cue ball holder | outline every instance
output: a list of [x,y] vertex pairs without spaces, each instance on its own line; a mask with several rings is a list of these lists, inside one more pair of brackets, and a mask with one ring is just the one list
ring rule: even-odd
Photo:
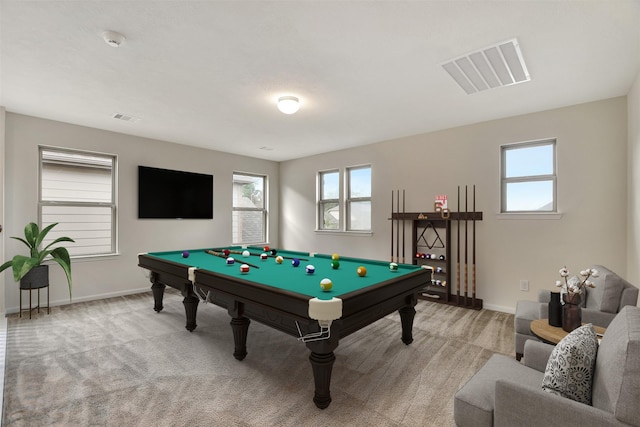
[[[476,210],[476,185],[457,188],[457,212],[449,209],[454,202],[445,195],[438,195],[434,204],[434,212],[406,212],[405,190],[392,190],[391,215],[391,261],[421,265],[432,270],[432,280],[417,297],[421,299],[478,310],[482,308],[482,300],[476,297],[477,290],[476,277],[476,222],[482,220],[483,213]],[[407,229],[411,230],[411,253],[405,259],[405,237]],[[455,252],[452,257],[452,234],[456,239]],[[454,281],[451,272],[455,269],[456,274]],[[461,194],[464,198],[461,204]]]

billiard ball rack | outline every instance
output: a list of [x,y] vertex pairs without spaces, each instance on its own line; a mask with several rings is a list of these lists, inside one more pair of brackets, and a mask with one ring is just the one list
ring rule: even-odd
[[[448,211],[448,217],[444,218],[441,212],[393,212],[390,219],[394,221],[412,222],[412,263],[418,265],[426,265],[432,267],[432,282],[425,287],[423,292],[417,296],[421,299],[474,309],[482,309],[483,301],[476,297],[475,268],[475,221],[481,221],[483,217],[483,212],[460,212]],[[452,224],[456,224],[457,246],[456,280],[452,280],[453,263],[452,258]],[[471,295],[469,295],[469,269],[472,274]],[[470,267],[467,248],[472,251],[472,263]],[[473,226],[471,239],[468,239],[469,224]],[[451,291],[455,285],[456,292]],[[460,230],[463,226],[466,230]]]

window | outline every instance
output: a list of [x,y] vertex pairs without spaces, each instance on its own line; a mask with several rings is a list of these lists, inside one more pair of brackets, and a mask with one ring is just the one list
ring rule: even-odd
[[60,223],[47,236],[43,243],[44,247],[59,236],[70,236],[76,243],[65,243],[71,256],[109,255],[117,253],[116,236],[116,157],[112,155],[45,147],[40,147],[39,220],[41,229],[53,223]]
[[[340,170],[323,171],[318,173],[318,229],[334,231],[371,231],[371,166],[359,166],[346,169],[344,173],[344,182],[341,178]],[[344,193],[342,189],[342,181],[344,185]]]
[[245,244],[266,242],[267,238],[267,211],[265,202],[266,198],[265,187],[266,189],[266,177],[257,175],[234,173],[233,178],[232,234],[232,242],[235,244]]
[[319,206],[319,228],[322,230],[340,230],[340,176],[338,171],[327,171],[319,173],[319,193],[320,195],[318,204]]
[[510,213],[556,212],[556,169],[555,140],[538,141],[501,146],[501,212]]
[[371,169],[368,165],[367,167],[347,168],[347,182],[348,194],[346,203],[348,216],[347,230],[360,231],[371,231]]

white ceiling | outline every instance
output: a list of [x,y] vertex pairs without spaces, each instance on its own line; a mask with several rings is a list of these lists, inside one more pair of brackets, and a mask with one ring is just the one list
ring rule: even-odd
[[[167,141],[280,161],[421,133],[627,94],[640,69],[640,0],[573,1],[193,1],[0,1],[0,103],[7,111]],[[444,62],[474,50],[516,37],[531,77],[530,82],[467,95],[440,66]],[[299,113],[288,117],[274,107],[278,95],[293,94],[303,101]],[[127,41],[119,48],[110,47],[101,39],[103,30],[114,30],[125,34]],[[140,118],[136,123],[118,121],[112,117],[115,112]]]

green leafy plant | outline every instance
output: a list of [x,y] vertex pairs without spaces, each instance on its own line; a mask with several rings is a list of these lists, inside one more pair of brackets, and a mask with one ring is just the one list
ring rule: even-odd
[[6,262],[0,266],[0,273],[11,266],[13,269],[13,275],[16,282],[20,281],[32,268],[42,264],[43,260],[49,255],[61,266],[65,273],[68,281],[70,300],[72,293],[72,283],[70,255],[67,249],[63,247],[50,248],[54,245],[61,242],[75,242],[70,237],[60,237],[56,239],[41,250],[39,249],[44,239],[51,229],[59,223],[54,223],[40,230],[37,224],[32,222],[27,224],[24,230],[25,238],[15,237],[10,237],[24,243],[30,249],[30,256],[19,255],[15,255],[12,260]]

